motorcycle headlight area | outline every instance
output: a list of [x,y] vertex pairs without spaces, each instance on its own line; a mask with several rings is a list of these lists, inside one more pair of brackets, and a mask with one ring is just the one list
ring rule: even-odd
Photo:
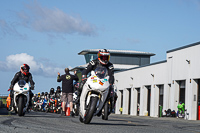
[[28,94],[29,92],[28,91],[24,91],[23,94]]
[[15,94],[18,94],[19,92],[20,91],[15,91]]

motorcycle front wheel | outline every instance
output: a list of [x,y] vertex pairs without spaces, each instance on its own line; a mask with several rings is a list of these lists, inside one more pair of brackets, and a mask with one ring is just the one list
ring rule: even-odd
[[88,107],[88,109],[86,111],[85,116],[83,120],[84,124],[89,124],[93,116],[94,112],[95,111],[98,100],[98,97],[91,97],[90,100]]
[[18,100],[18,115],[20,116],[24,116],[25,113],[23,113],[24,103],[24,97],[22,96],[20,96]]

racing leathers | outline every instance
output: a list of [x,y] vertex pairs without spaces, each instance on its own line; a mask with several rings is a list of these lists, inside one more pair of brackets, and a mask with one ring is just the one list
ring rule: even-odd
[[57,98],[61,98],[61,92],[60,91],[56,91],[55,94],[56,99]]
[[109,96],[107,97],[113,97],[114,89],[113,85],[114,83],[114,68],[112,63],[110,62],[109,62],[106,64],[105,65],[101,63],[98,59],[97,57],[97,59],[90,61],[90,62],[83,72],[82,73],[82,82],[80,84],[78,96],[78,101],[76,102],[79,102],[80,97],[83,85],[85,84],[87,78],[87,74],[93,70],[95,70],[97,67],[102,66],[106,68],[107,68],[108,72],[110,87],[109,92]]
[[93,70],[95,70],[98,66],[102,66],[106,67],[108,71],[109,81],[110,85],[113,85],[114,83],[114,67],[112,63],[110,62],[108,62],[108,63],[104,65],[101,63],[100,62],[98,59],[97,57],[97,59],[90,61],[90,62],[86,68],[87,69],[83,70],[82,75],[86,76],[87,74]]
[[[25,75],[20,71],[18,72],[17,72],[11,82],[10,89],[11,103],[11,108],[13,105],[13,97],[14,95],[13,88],[15,84],[16,83],[20,80],[25,80],[28,84],[30,82],[31,87],[32,91],[34,88],[34,84],[35,84],[33,80],[32,75],[33,74],[29,73],[26,75]],[[32,100],[33,94],[31,90],[30,90],[29,94],[30,93],[29,107],[33,106],[32,105],[31,98]]]

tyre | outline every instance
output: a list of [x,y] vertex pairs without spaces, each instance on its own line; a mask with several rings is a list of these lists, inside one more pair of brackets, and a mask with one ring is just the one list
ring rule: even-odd
[[25,113],[23,113],[24,103],[24,97],[22,96],[20,96],[18,100],[18,115],[20,116],[24,116]]
[[75,109],[74,107],[73,111],[76,117],[77,116],[79,115],[79,107],[78,103],[75,107],[74,105]]
[[98,97],[91,97],[90,100],[88,108],[86,111],[84,119],[84,123],[87,124],[89,124],[93,116],[95,109],[96,111],[97,100],[98,102]]
[[104,120],[108,120],[109,111],[108,107],[109,109],[108,105],[109,107],[108,102],[106,102],[103,109],[105,110],[103,111],[102,112],[102,119]]
[[57,114],[60,114],[61,113],[61,109],[60,108],[57,112]]

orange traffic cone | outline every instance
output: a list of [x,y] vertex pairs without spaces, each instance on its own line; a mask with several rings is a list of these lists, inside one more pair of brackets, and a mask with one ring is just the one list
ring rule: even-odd
[[65,111],[66,115],[66,116],[70,116],[70,108],[69,103],[67,103],[67,107],[65,109],[66,113]]

